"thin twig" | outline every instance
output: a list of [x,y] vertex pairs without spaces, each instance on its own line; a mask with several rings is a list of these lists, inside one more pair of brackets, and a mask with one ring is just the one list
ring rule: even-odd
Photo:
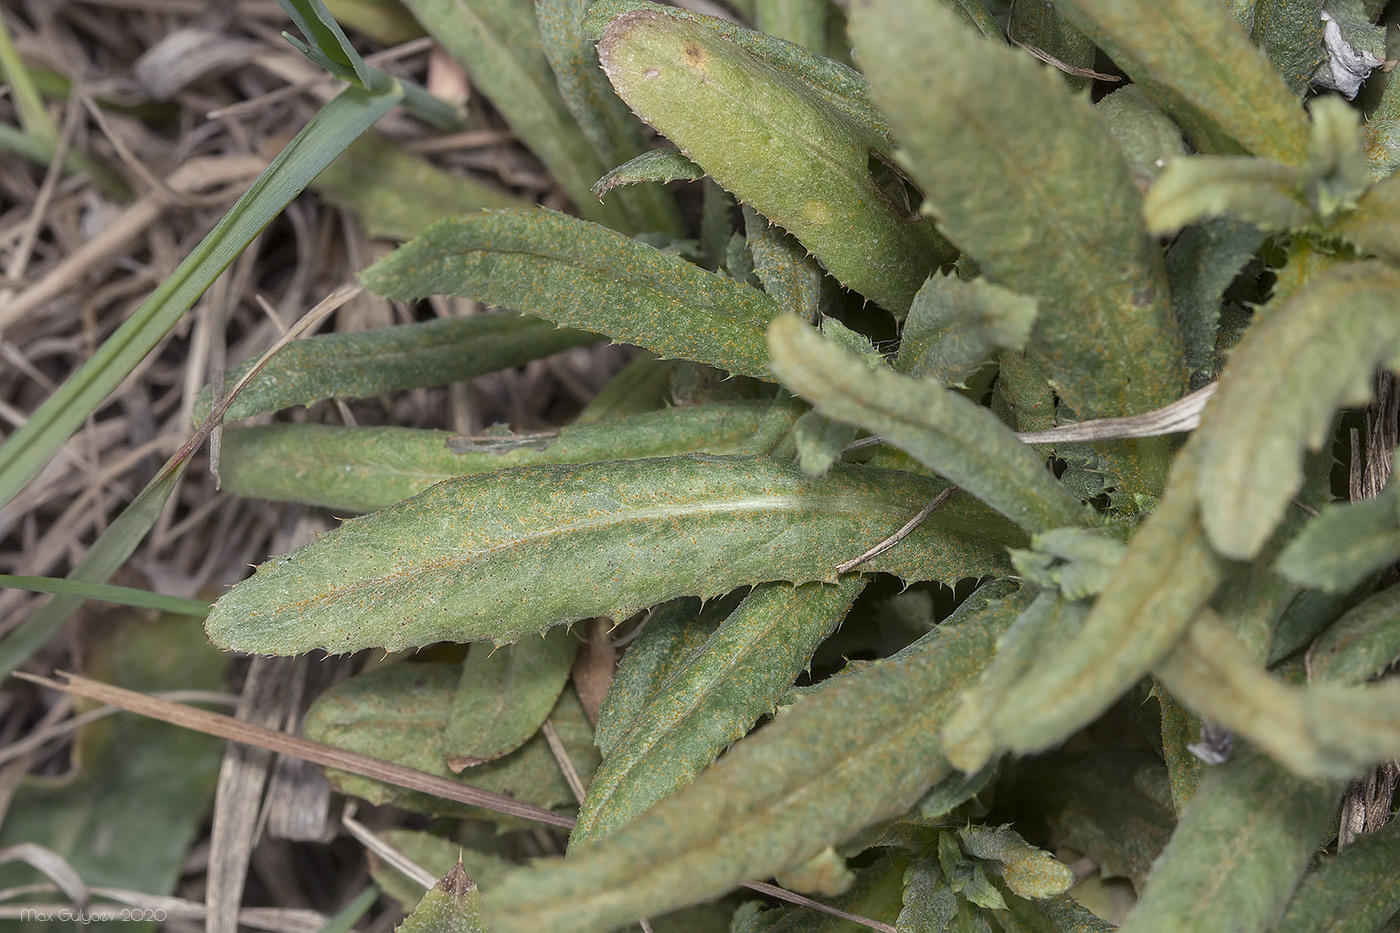
[[546,719],[541,728],[544,738],[577,802],[582,805],[586,794],[586,789],[568,753],[551,720]]
[[849,571],[891,549],[906,537],[934,511],[957,491],[959,487],[951,486],[941,492],[904,525],[890,536],[862,554],[837,566],[836,573],[841,574]]

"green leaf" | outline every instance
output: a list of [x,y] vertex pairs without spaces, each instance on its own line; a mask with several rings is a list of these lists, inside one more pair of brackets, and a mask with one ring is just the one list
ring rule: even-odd
[[[537,318],[507,313],[493,313],[349,333],[319,335],[287,344],[250,382],[229,407],[225,422],[298,405],[309,405],[328,398],[363,398],[394,390],[442,385],[506,369],[571,348],[597,342],[597,335],[555,327]],[[195,416],[202,421],[211,408],[210,392],[206,389],[196,401]],[[236,383],[256,361],[249,359],[232,370],[225,382]]]
[[925,931],[941,931],[947,929],[958,908],[958,898],[954,891],[949,887],[936,858],[927,857],[912,863],[906,871],[904,878],[903,908],[896,922],[897,933],[921,933]]
[[1392,586],[1362,602],[1331,624],[1311,646],[1308,657],[1311,676],[1316,681],[1338,683],[1360,683],[1383,673],[1400,653],[1400,587]]
[[1233,351],[1198,435],[1202,464],[1196,484],[1204,529],[1215,549],[1228,558],[1248,559],[1259,552],[1302,482],[1302,449],[1319,450],[1329,437],[1334,411],[1341,406],[1364,403],[1371,395],[1371,374],[1377,365],[1400,366],[1400,317],[1394,313],[1393,303],[1400,290],[1400,271],[1375,261],[1339,264],[1322,272],[1270,314],[1250,328]]
[[958,691],[974,678],[990,653],[998,631],[975,616],[952,626],[941,626],[928,649],[895,661],[879,662],[830,681],[770,725],[738,744],[687,788],[666,799],[629,824],[565,860],[542,860],[485,895],[487,922],[496,933],[564,928],[586,933],[716,896],[746,880],[761,878],[803,862],[865,826],[903,812],[949,770],[938,754],[937,730]]
[[[62,775],[16,777],[0,838],[0,848],[23,843],[45,845],[68,863],[87,885],[123,888],[156,898],[175,894],[190,847],[198,840],[212,803],[225,744],[219,739],[180,730],[144,717],[122,713],[83,725],[74,738],[71,769]],[[169,616],[143,620],[140,614],[126,613],[85,634],[84,675],[122,687],[145,692],[184,689],[207,689],[225,684],[227,658],[209,647],[189,618]],[[0,883],[8,889],[42,880],[29,868],[12,863],[0,866]]]
[[1029,844],[1008,825],[994,827],[973,824],[958,830],[958,836],[965,851],[975,858],[1000,863],[999,873],[1009,889],[1021,897],[1039,899],[1052,897],[1067,892],[1075,882],[1074,874],[1070,867],[1043,850]]
[[688,784],[730,744],[744,735],[763,714],[768,713],[809,663],[817,647],[836,629],[865,584],[859,577],[849,577],[835,586],[816,583],[795,587],[784,584],[765,584],[754,589],[709,639],[671,672],[624,734],[612,742],[609,753],[588,791],[569,841],[574,852],[625,825],[643,811]]
[[1288,231],[1308,226],[1315,217],[1301,194],[1303,173],[1293,166],[1258,158],[1239,156],[1197,156],[1172,160],[1150,191],[1143,207],[1150,229],[1158,235],[1169,234],[1200,220],[1228,215],[1268,231]]
[[618,341],[635,343],[662,355],[704,362],[738,375],[769,378],[764,328],[781,310],[763,293],[610,230],[550,211],[491,212],[441,221],[361,274],[366,286],[384,297],[406,299],[441,293],[465,297],[540,315],[557,323],[604,333]]
[[1265,233],[1256,227],[1226,218],[1220,218],[1187,227],[1177,237],[1166,255],[1166,265],[1176,316],[1182,331],[1185,358],[1192,376],[1190,388],[1198,389],[1218,376],[1217,338],[1223,293],[1264,241]]
[[1212,552],[1205,539],[1191,494],[1197,472],[1190,447],[1179,455],[1162,501],[1137,529],[1120,564],[1073,639],[1046,650],[1004,700],[994,720],[994,734],[1010,748],[1023,752],[1049,747],[1096,718],[1172,648],[1213,593],[1224,572],[1221,560]]
[[314,61],[326,68],[341,79],[368,90],[373,83],[373,71],[354,48],[339,25],[327,10],[321,0],[279,0],[279,4],[311,43],[311,48],[287,37]]
[[747,244],[754,263],[754,269],[766,292],[786,310],[805,320],[815,320],[818,316],[823,276],[821,267],[800,242],[745,204],[743,211]]
[[638,10],[613,19],[599,44],[599,58],[618,95],[724,188],[799,239],[837,280],[901,316],[926,277],[939,265],[951,262],[955,255],[932,226],[878,187],[870,171],[870,141],[866,132],[808,88],[769,63],[720,37],[713,29],[656,11]]
[[346,428],[316,424],[277,424],[225,432],[220,469],[224,488],[239,496],[319,505],[340,511],[371,512],[411,497],[448,478],[537,463],[575,463],[671,456],[694,452],[722,454],[740,453],[760,428],[772,403],[757,400],[711,403],[637,414],[537,433],[460,436],[449,432],[387,427]]
[[1301,164],[1305,156],[1308,132],[1302,109],[1265,54],[1255,46],[1225,5],[1215,0],[1064,0],[1056,6],[1180,122],[1204,151],[1219,151],[1232,140],[1251,153],[1291,164]]
[[591,189],[593,194],[600,199],[614,188],[650,182],[692,181],[704,178],[704,171],[674,147],[666,147],[645,152],[611,170],[596,182]]
[[[410,861],[438,877],[445,875],[460,861],[472,881],[491,887],[514,866],[497,855],[466,847],[450,839],[417,830],[401,829],[379,830],[380,838],[408,857]],[[407,911],[412,909],[423,897],[427,890],[421,883],[401,873],[371,853],[369,869],[371,878]]]
[[484,209],[523,208],[527,203],[468,176],[451,174],[376,133],[367,133],[345,150],[313,182],[310,187],[332,204],[354,212],[372,237],[407,240],[420,233],[429,224],[446,216]]
[[1392,821],[1379,830],[1362,835],[1333,857],[1324,857],[1321,866],[1305,877],[1277,928],[1282,933],[1358,933],[1382,929],[1400,907],[1400,821]]
[[324,107],[279,155],[197,247],[58,390],[0,445],[0,503],[6,503],[53,455],[177,323],[193,303],[254,237],[341,151],[402,99],[398,88],[380,94],[350,88]]
[[1244,643],[1206,609],[1174,651],[1154,667],[1154,673],[1181,702],[1215,724],[1236,731],[1298,775],[1317,780],[1355,777],[1382,760],[1400,757],[1400,681],[1382,681],[1361,686],[1344,686],[1324,682],[1302,687],[1289,684],[1269,674]]
[[[1176,400],[1186,380],[1160,252],[1142,222],[1140,196],[1116,144],[1087,101],[1076,98],[1055,75],[1027,55],[983,39],[934,0],[864,0],[851,6],[851,33],[875,91],[907,149],[903,158],[946,234],[969,253],[996,283],[1039,300],[1040,311],[1031,345],[1048,360],[1059,395],[1082,418],[1140,413]],[[957,107],[929,107],[929,100],[957,101]]]
[[[943,487],[925,477],[864,467],[838,466],[822,479],[805,478],[794,465],[763,458],[694,456],[579,465],[523,467],[449,480],[406,502],[348,522],[307,547],[269,561],[215,604],[206,626],[214,643],[255,653],[293,654],[324,646],[337,653],[381,646],[391,650],[443,640],[509,642],[556,624],[597,616],[624,618],[639,609],[682,595],[714,596],[756,582],[835,580],[834,566],[882,542]],[[990,573],[1004,564],[997,546],[1015,541],[1016,532],[970,503],[953,499],[897,546],[863,566],[913,579],[953,580]]]
[[1081,600],[1100,593],[1106,588],[1123,557],[1126,548],[1120,541],[1082,528],[1057,529],[1034,536],[1030,551],[1012,551],[1013,566],[1030,582],[1047,589],[1059,589],[1067,600]]
[[1171,159],[1187,152],[1180,127],[1161,111],[1143,89],[1134,83],[1120,88],[1105,96],[1095,105],[1095,109],[1122,152],[1140,190],[1146,191]]
[[0,586],[35,592],[50,593],[76,597],[82,600],[94,600],[134,607],[151,609],[182,616],[202,618],[208,614],[209,604],[201,600],[176,597],[136,588],[99,583],[77,579],[10,575],[0,574]]
[[756,24],[762,32],[821,53],[826,46],[827,4],[825,0],[756,0]]
[[[1095,50],[1093,42],[1067,21],[1054,5],[1028,3],[1015,8],[1014,17],[1008,16],[1008,36],[1016,42],[1047,54],[1056,59],[1066,72],[1061,79],[1074,91],[1083,91],[1089,87],[1092,79],[1082,74],[1069,73],[1068,69],[1092,69],[1095,63]],[[994,38],[1001,38],[1001,32],[994,18],[988,15],[984,4],[978,0],[975,5],[991,24],[991,31],[977,22],[984,35]]]
[[[648,152],[645,129],[617,97],[600,69],[594,43],[585,32],[583,24],[591,0],[536,0],[535,14],[545,55],[554,73],[563,101],[604,166],[615,165]],[[636,229],[679,235],[682,229],[680,213],[668,192],[649,187],[623,193],[618,200],[629,215]]]
[[486,644],[478,644],[468,650],[442,739],[445,762],[455,773],[494,760],[520,747],[537,732],[548,717],[567,683],[579,642],[567,628],[561,627],[546,633],[540,639],[528,638],[497,650]]
[[854,440],[859,432],[855,427],[832,421],[813,410],[802,415],[793,426],[792,436],[796,447],[798,463],[805,474],[811,476],[824,475],[841,456],[846,446]]
[[603,174],[609,163],[601,161],[569,111],[559,91],[556,76],[545,55],[533,5],[507,0],[406,0],[404,4],[432,36],[468,70],[475,88],[488,97],[519,139],[534,152],[578,208],[587,217],[610,226],[629,227],[632,219],[621,206],[603,205],[588,193],[593,181]]
[[480,895],[475,883],[467,874],[459,861],[424,897],[422,901],[396,930],[400,933],[488,933],[480,918]]
[[1386,179],[1372,186],[1359,196],[1356,209],[1333,223],[1329,231],[1351,243],[1363,254],[1372,254],[1393,260],[1400,259],[1400,177]]
[[1003,929],[1008,933],[1112,933],[1116,928],[1083,906],[1072,895],[1063,895],[1058,897],[1035,901],[1012,896],[1007,898],[1009,916],[999,917]]
[[1302,585],[1338,594],[1348,593],[1372,574],[1400,561],[1400,500],[1393,486],[1377,498],[1328,508],[1296,537],[1278,558],[1278,569],[1282,574]]
[[1267,54],[1291,91],[1296,95],[1302,95],[1307,89],[1312,76],[1324,59],[1322,44],[1323,25],[1320,15],[1324,6],[1323,0],[1258,0],[1254,7],[1251,37]]
[[1371,184],[1372,180],[1365,153],[1360,125],[1362,117],[1359,112],[1335,96],[1321,96],[1314,99],[1309,108],[1312,132],[1309,157],[1305,167],[1304,182],[1308,203],[1317,217],[1326,222],[1357,207],[1359,198]]
[[[327,690],[315,702],[304,719],[306,737],[495,792],[507,793],[526,802],[550,808],[574,804],[574,799],[544,738],[538,734],[513,753],[474,768],[465,776],[454,776],[444,762],[444,734],[459,679],[459,665],[436,663],[394,663],[354,677]],[[488,820],[510,827],[522,825],[519,820],[373,780],[336,771],[326,772],[336,790],[381,805],[388,804],[413,811]],[[583,781],[589,780],[599,761],[591,730],[573,691],[564,691],[550,717]]]
[[[855,882],[847,892],[825,902],[839,909],[879,922],[893,922],[899,911],[901,881],[908,862],[907,856],[886,854],[878,857],[871,864],[855,871]],[[726,933],[855,933],[864,929],[840,918],[799,907],[783,907],[767,910],[757,910],[759,902],[749,902],[735,912],[732,927],[725,927]]]
[[1319,845],[1324,842],[1340,796],[1341,785],[1316,783],[1295,777],[1250,748],[1237,746],[1227,764],[1207,769],[1173,836],[1148,878],[1141,897],[1120,929],[1126,933],[1214,928],[1226,917],[1231,929],[1243,932],[1272,930]]
[[731,21],[645,0],[595,0],[585,21],[585,29],[591,38],[601,38],[609,23],[625,13],[641,10],[664,14],[680,20],[706,26],[727,41],[762,59],[791,79],[802,82],[819,97],[865,130],[873,147],[887,149],[891,147],[891,133],[884,115],[870,97],[865,77],[848,66],[821,56],[798,44],[737,25]]
[[1037,301],[980,279],[965,283],[955,275],[935,274],[926,281],[916,296],[905,323],[898,353],[894,362],[896,370],[907,375],[931,379],[945,386],[962,386],[997,349],[1023,350],[1028,342],[1037,311]]
[[888,440],[1031,533],[1056,527],[1086,524],[1090,519],[1080,502],[1051,476],[1036,453],[1015,439],[1010,430],[984,408],[929,381],[909,379],[886,369],[873,368],[792,317],[776,319],[768,331],[773,361],[785,385],[811,402],[828,418],[854,424]]

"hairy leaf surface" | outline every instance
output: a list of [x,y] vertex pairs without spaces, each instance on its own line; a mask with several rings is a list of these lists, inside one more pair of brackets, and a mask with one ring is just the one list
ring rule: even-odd
[[645,152],[611,170],[593,185],[592,193],[601,199],[614,188],[650,182],[664,183],[678,180],[691,181],[704,177],[704,170],[675,148],[668,147]]
[[966,283],[954,275],[935,274],[926,281],[916,296],[902,332],[900,346],[894,363],[895,369],[907,375],[932,379],[945,386],[963,385],[997,349],[1024,350],[1038,309],[1035,300],[980,279]]
[[1277,928],[1282,933],[1358,933],[1381,929],[1400,907],[1400,821],[1393,820],[1379,830],[1362,835],[1333,857],[1324,857],[1321,866],[1304,879]]
[[564,325],[585,327],[621,341],[638,344],[661,355],[704,362],[736,374],[768,379],[764,327],[781,312],[776,303],[759,291],[607,229],[548,210],[488,212],[442,221],[362,273],[366,286],[385,297],[404,299],[440,294],[465,297],[536,314]]
[[[351,520],[311,545],[269,561],[215,604],[205,627],[216,644],[256,653],[289,654],[324,647],[339,653],[369,647],[399,648],[444,640],[509,642],[552,625],[595,616],[619,617],[681,595],[715,596],[739,586],[773,580],[835,580],[834,567],[885,540],[943,488],[922,475],[842,465],[820,479],[806,478],[795,465],[763,458],[693,456],[565,466],[531,466],[454,479],[373,515]],[[863,566],[911,579],[953,580],[984,575],[1005,564],[998,546],[1016,542],[1017,532],[966,498],[954,497],[896,547]]]
[[1308,656],[1313,680],[1337,683],[1359,683],[1381,674],[1400,654],[1400,587],[1392,586],[1359,604],[1329,626],[1311,647]]

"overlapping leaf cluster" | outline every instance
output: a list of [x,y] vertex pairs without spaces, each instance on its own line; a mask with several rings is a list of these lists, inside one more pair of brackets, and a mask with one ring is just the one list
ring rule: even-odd
[[[390,299],[455,294],[509,310],[461,323],[310,343],[303,363],[269,371],[238,413],[472,376],[601,336],[645,349],[573,426],[551,434],[474,436],[287,425],[228,432],[225,477],[237,492],[372,512],[264,566],[215,605],[208,631],[218,645],[265,654],[472,642],[463,663],[401,661],[332,690],[313,713],[308,732],[555,807],[574,801],[544,749],[546,733],[586,783],[567,856],[516,869],[471,900],[491,931],[603,930],[710,901],[770,876],[901,930],[1077,930],[1107,926],[1066,894],[1074,873],[1025,839],[1073,850],[1138,891],[1127,929],[1379,929],[1400,907],[1392,833],[1325,858],[1345,782],[1400,754],[1400,681],[1378,679],[1400,651],[1391,567],[1400,556],[1400,507],[1393,491],[1351,506],[1330,483],[1339,412],[1368,403],[1377,371],[1400,370],[1400,198],[1383,117],[1400,105],[1400,90],[1382,74],[1372,123],[1339,96],[1298,97],[1336,47],[1319,45],[1321,14],[1359,30],[1382,4],[1193,0],[1064,0],[1010,33],[1083,70],[1097,46],[1133,83],[1092,104],[1082,85],[1009,43],[981,0],[851,0],[847,22],[821,2],[755,0],[755,29],[639,0],[408,1],[406,5],[457,56],[590,220],[534,209],[489,210],[442,220],[365,272],[366,285]],[[1032,447],[1017,432],[1153,411],[1212,381],[1216,393],[1194,434]],[[633,616],[646,619],[596,711],[580,701],[588,661],[562,625],[594,636]],[[734,930],[831,929],[806,916],[747,904],[732,916]],[[704,176],[700,226],[689,230],[663,181]],[[933,613],[935,585],[980,581],[951,615]],[[813,685],[793,686],[860,645],[869,658]],[[345,779],[346,790],[433,811],[436,805]],[[688,929],[729,929],[730,909],[701,908]],[[674,147],[650,152],[628,108]],[[844,24],[862,72],[818,53],[842,54]]]

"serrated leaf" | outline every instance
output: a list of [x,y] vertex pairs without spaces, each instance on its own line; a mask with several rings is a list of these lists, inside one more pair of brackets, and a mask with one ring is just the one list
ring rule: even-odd
[[923,933],[927,931],[942,931],[947,929],[957,910],[958,897],[948,885],[936,859],[929,857],[914,862],[907,870],[904,877],[903,908],[894,926],[899,933]]
[[695,782],[608,837],[564,860],[546,860],[514,875],[485,897],[487,922],[498,933],[523,933],[562,927],[586,933],[717,896],[743,880],[768,876],[846,839],[862,827],[905,811],[948,769],[937,753],[937,728],[957,692],[974,677],[986,659],[998,632],[974,618],[939,632],[929,649],[896,661],[879,662],[830,681],[770,725],[739,743]]
[[611,170],[596,182],[591,189],[593,194],[600,199],[614,188],[650,182],[663,183],[674,181],[694,181],[704,177],[704,170],[672,146],[645,152]]
[[1385,671],[1400,654],[1400,587],[1392,586],[1362,602],[1331,624],[1312,645],[1308,654],[1309,670],[1314,680],[1334,683],[1360,683]]
[[685,260],[593,224],[550,211],[491,212],[441,221],[361,274],[366,286],[385,297],[406,299],[441,293],[465,297],[536,314],[564,325],[586,327],[623,342],[635,343],[659,354],[708,363],[735,374],[769,379],[763,330],[781,309],[760,291],[703,270]]
[[1327,439],[1336,408],[1364,402],[1371,396],[1371,373],[1377,365],[1400,365],[1400,317],[1394,313],[1395,296],[1400,293],[1400,272],[1377,261],[1340,264],[1324,271],[1247,332],[1232,353],[1198,435],[1202,461],[1196,485],[1204,529],[1215,549],[1228,558],[1248,559],[1258,553],[1302,483],[1301,451],[1319,449]]
[[[802,582],[834,579],[834,566],[882,542],[943,487],[926,477],[864,467],[838,466],[820,480],[804,477],[795,465],[765,458],[696,456],[577,465],[523,467],[449,480],[410,500],[347,523],[310,545],[270,561],[214,604],[206,628],[215,644],[258,653],[297,653],[325,645],[339,653],[374,646],[391,650],[443,640],[508,642],[551,625],[598,616],[624,618],[638,609],[684,595],[715,596],[740,586],[771,580]],[[1015,541],[1016,532],[972,503],[953,499],[897,546],[862,567],[915,579],[956,579],[987,574],[1003,564],[998,547]]]
[[1400,681],[1386,680],[1355,687],[1319,682],[1304,687],[1288,684],[1267,672],[1244,643],[1206,609],[1174,651],[1154,667],[1154,673],[1181,702],[1205,718],[1248,739],[1299,776],[1322,781],[1354,777],[1381,761],[1400,757]]
[[798,80],[865,130],[873,147],[887,149],[891,147],[891,134],[884,115],[871,99],[865,77],[848,66],[821,56],[798,44],[757,31],[747,29],[728,20],[645,0],[594,0],[584,26],[591,38],[600,39],[609,24],[622,14],[640,10],[661,13],[677,19],[702,25],[768,63],[789,77]]
[[1032,533],[1055,527],[1083,524],[1090,520],[1079,501],[1052,477],[1032,450],[1016,440],[1010,430],[984,408],[931,382],[907,378],[885,369],[873,368],[792,317],[775,320],[768,333],[774,364],[784,384],[809,401],[825,416],[859,426],[888,440]]
[[1229,762],[1206,771],[1169,843],[1149,875],[1140,898],[1119,930],[1130,932],[1211,928],[1227,917],[1231,928],[1242,932],[1272,930],[1315,851],[1324,840],[1341,792],[1341,785],[1316,783],[1295,777],[1250,748],[1237,746]]
[[420,233],[428,224],[450,215],[484,209],[527,208],[527,202],[496,189],[470,176],[454,175],[376,133],[367,133],[349,146],[309,185],[330,203],[354,212],[372,237],[406,240]]
[[475,88],[489,98],[520,140],[535,153],[584,215],[611,226],[629,227],[631,219],[621,205],[604,205],[588,194],[592,182],[605,172],[608,164],[599,159],[560,95],[555,74],[545,56],[533,5],[507,0],[408,0],[404,4],[435,39],[468,70]]
[[1226,289],[1264,241],[1265,233],[1252,225],[1225,218],[1219,218],[1187,227],[1179,234],[1168,251],[1165,260],[1176,316],[1183,335],[1183,349],[1191,377],[1191,389],[1199,389],[1218,375],[1217,344],[1222,297]]
[[1338,594],[1348,593],[1375,572],[1400,561],[1400,515],[1393,486],[1378,498],[1327,508],[1292,541],[1279,557],[1277,567],[1280,572],[1301,585]]
[[1197,221],[1227,215],[1269,231],[1289,231],[1306,226],[1316,218],[1302,195],[1303,173],[1296,167],[1258,158],[1239,156],[1196,156],[1173,160],[1150,189],[1143,208],[1150,229],[1157,235],[1169,234]]
[[[557,87],[565,105],[588,140],[602,165],[616,165],[634,157],[648,154],[648,141],[643,127],[616,96],[598,68],[595,44],[584,31],[583,23],[591,0],[535,0],[535,15],[543,50],[556,79]],[[682,228],[679,212],[669,193],[654,187],[624,192],[618,200],[631,219],[634,229],[680,235]]]
[[[1077,99],[1054,74],[1025,54],[982,39],[934,0],[866,0],[851,6],[851,33],[876,93],[906,147],[904,159],[944,231],[999,284],[1037,299],[1041,306],[1032,346],[1048,360],[1059,394],[1080,418],[1131,414],[1158,408],[1180,396],[1185,376],[1160,253],[1141,220],[1141,198],[1117,146],[1086,100]],[[957,107],[931,107],[929,100],[957,100]]]
[[926,281],[916,296],[903,328],[899,350],[894,363],[896,370],[907,375],[931,379],[945,386],[961,386],[998,349],[1023,350],[1028,342],[1037,311],[1037,301],[980,279],[965,283],[954,275],[935,274]]
[[1198,471],[1190,445],[1179,454],[1161,503],[1138,527],[1111,581],[1095,602],[1075,638],[1047,650],[1006,697],[993,720],[996,737],[1014,750],[1027,751],[1048,747],[1094,719],[1171,650],[1211,596],[1224,573],[1223,562],[1211,550],[1202,531],[1192,493]]
[[[393,390],[443,385],[515,366],[574,347],[599,341],[596,335],[562,329],[533,317],[503,313],[440,320],[351,333],[321,335],[289,343],[255,376],[229,407],[225,422],[297,405],[309,405],[328,398],[362,398]],[[195,418],[204,419],[212,405],[207,387],[195,402]],[[235,384],[256,361],[248,360],[233,369],[225,383]]]
[[467,874],[459,861],[425,896],[420,903],[397,929],[397,933],[488,933],[480,918],[480,893],[475,883]]
[[[574,804],[574,799],[543,737],[537,735],[515,752],[471,770],[466,776],[454,776],[443,761],[443,734],[459,679],[459,665],[439,663],[395,663],[340,683],[320,695],[307,714],[304,725],[306,737],[496,792],[507,793],[523,801],[550,808]],[[388,804],[413,811],[493,820],[502,825],[522,825],[486,811],[342,772],[327,771],[327,776],[339,792],[364,798],[377,805]],[[573,691],[565,691],[550,717],[583,781],[589,780],[599,761],[588,723]]]
[[1254,154],[1300,165],[1305,156],[1308,132],[1302,109],[1265,54],[1255,46],[1224,4],[1211,0],[1063,0],[1056,6],[1182,124],[1205,151],[1219,151],[1232,140]]
[[1277,929],[1282,933],[1357,933],[1382,929],[1400,907],[1400,821],[1393,820],[1379,830],[1362,835],[1333,857],[1324,857],[1320,866],[1304,878]]
[[1321,12],[1324,0],[1258,0],[1254,6],[1250,35],[1256,44],[1263,48],[1290,90],[1297,96],[1306,90],[1315,70],[1323,61]]
[[560,627],[539,638],[527,638],[498,650],[482,642],[470,648],[462,669],[442,738],[444,760],[455,773],[513,752],[533,736],[549,716],[567,682],[579,642],[567,628]]
[[934,228],[879,188],[870,171],[870,143],[863,130],[803,85],[704,26],[679,20],[658,11],[639,10],[613,19],[599,44],[599,57],[616,91],[638,114],[698,164],[721,186],[799,239],[836,279],[901,316],[928,273],[955,256]]
[[835,586],[816,583],[795,587],[784,584],[763,584],[750,593],[708,640],[669,675],[624,735],[612,741],[608,756],[592,782],[569,841],[573,851],[616,830],[653,804],[688,784],[730,744],[744,735],[763,714],[768,713],[809,663],[814,651],[838,626],[865,583],[859,577],[849,577]]
[[1043,850],[1029,844],[1008,825],[993,827],[978,825],[970,825],[958,830],[958,836],[967,853],[976,858],[1000,863],[1000,875],[1012,892],[1022,897],[1039,899],[1052,897],[1066,892],[1075,882],[1074,873],[1069,867]]
[[1067,600],[1079,600],[1099,594],[1106,588],[1123,556],[1126,547],[1121,542],[1102,534],[1082,528],[1053,529],[1034,536],[1030,551],[1012,551],[1013,566],[1032,583],[1044,588],[1058,588]]
[[821,267],[799,242],[745,204],[743,211],[747,244],[753,259],[754,269],[766,292],[786,310],[805,320],[815,320],[818,314],[823,275]]
[[449,432],[387,427],[346,428],[317,424],[281,423],[225,432],[220,469],[224,488],[239,496],[317,505],[343,512],[371,512],[411,497],[448,478],[537,463],[573,463],[670,456],[693,452],[736,454],[756,435],[772,403],[755,400],[686,406],[567,426],[556,431],[461,436]]

